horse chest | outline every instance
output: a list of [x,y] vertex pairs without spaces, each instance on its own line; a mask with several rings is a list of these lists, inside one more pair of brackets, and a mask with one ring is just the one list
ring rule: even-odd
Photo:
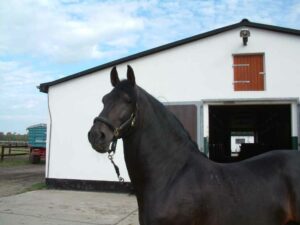
[[142,217],[142,220],[146,222],[142,225],[189,225],[189,224],[193,225],[204,224],[199,222],[204,220],[203,216],[207,213],[201,212],[198,204],[195,204],[194,200],[190,197],[182,199],[180,196],[183,196],[179,193],[175,196],[166,194],[166,196],[157,195],[153,194],[149,194],[147,197],[147,201],[144,202]]

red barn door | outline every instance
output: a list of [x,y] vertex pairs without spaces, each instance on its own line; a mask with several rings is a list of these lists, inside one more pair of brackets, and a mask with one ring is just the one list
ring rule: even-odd
[[264,75],[263,56],[262,54],[258,54],[256,55],[235,55],[234,58],[234,66],[233,64],[234,72],[234,90],[237,91],[260,91],[264,90],[264,79],[265,81]]

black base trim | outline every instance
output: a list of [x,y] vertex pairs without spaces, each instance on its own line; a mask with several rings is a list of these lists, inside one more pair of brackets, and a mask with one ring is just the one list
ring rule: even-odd
[[110,181],[100,181],[84,180],[66,179],[46,178],[46,184],[48,188],[53,189],[73,190],[96,191],[112,192],[123,193],[133,193],[133,189],[131,183],[127,182],[123,183]]

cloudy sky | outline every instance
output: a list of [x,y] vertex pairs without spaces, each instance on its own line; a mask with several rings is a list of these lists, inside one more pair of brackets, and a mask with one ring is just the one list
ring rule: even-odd
[[63,0],[12,0],[8,1],[0,1],[0,131],[26,133],[26,127],[38,123],[47,122],[47,95],[39,92],[36,87],[41,83],[51,81],[119,58],[210,30],[238,22],[247,17],[250,21],[292,28],[300,29],[300,0],[294,0],[255,0],[204,0],[194,1],[190,0],[174,1],[129,1]]

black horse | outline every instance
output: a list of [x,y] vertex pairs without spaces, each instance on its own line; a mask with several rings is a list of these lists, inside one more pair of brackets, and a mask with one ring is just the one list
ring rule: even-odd
[[125,159],[131,182],[135,189],[139,211],[139,220],[141,225],[281,225],[300,222],[300,154],[296,151],[274,151],[240,162],[228,164],[215,163],[202,154],[187,132],[173,114],[166,109],[162,104],[136,84],[133,69],[128,65],[127,80],[120,81],[115,66],[111,72],[111,83],[114,88],[111,92],[103,97],[104,109],[96,119],[88,135],[89,140],[93,148],[100,153],[109,152],[110,142],[115,142],[117,138],[123,138]]

